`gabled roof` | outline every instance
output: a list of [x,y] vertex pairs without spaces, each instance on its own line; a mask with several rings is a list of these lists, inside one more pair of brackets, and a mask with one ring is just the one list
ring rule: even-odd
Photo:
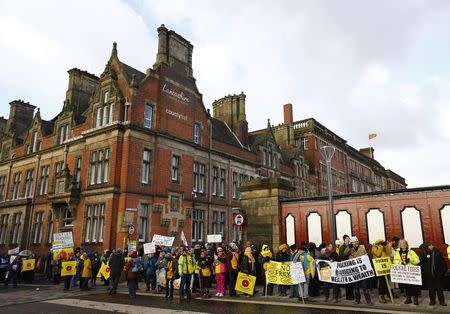
[[139,82],[140,82],[145,78],[146,74],[120,61],[119,62],[121,66],[122,66],[124,71],[126,74],[127,78],[131,81],[132,78],[134,74],[138,83]]
[[237,138],[236,136],[227,125],[226,123],[222,121],[215,118],[211,118],[212,126],[212,134],[213,140],[216,140],[220,142],[234,146],[238,148],[242,149],[244,148]]

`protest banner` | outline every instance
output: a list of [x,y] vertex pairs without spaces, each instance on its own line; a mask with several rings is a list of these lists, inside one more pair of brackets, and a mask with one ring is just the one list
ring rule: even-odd
[[293,284],[297,284],[306,282],[306,279],[303,268],[302,263],[298,262],[299,263],[292,263],[290,266],[291,276],[292,282]]
[[183,230],[182,232],[181,230],[181,236],[180,236],[182,241],[185,246],[188,246],[188,243]]
[[207,235],[207,243],[221,243],[222,241],[222,235],[220,234],[213,234],[211,235]]
[[22,269],[21,271],[23,272],[26,271],[30,271],[35,269],[35,259],[26,259],[28,260],[23,260]]
[[53,250],[56,250],[66,248],[72,248],[74,245],[72,232],[63,232],[61,233],[55,233],[53,236],[53,241],[52,246]]
[[128,250],[128,252],[136,251],[137,245],[137,244],[136,240],[128,240],[127,246]]
[[390,268],[391,262],[390,257],[382,257],[380,258],[376,258],[372,259],[376,275],[377,276],[382,276],[389,275],[390,273]]
[[236,281],[235,290],[249,295],[253,295],[255,285],[256,281],[256,278],[257,277],[240,272],[239,271],[238,276]]
[[269,283],[283,285],[292,285],[291,270],[291,262],[285,262],[287,263],[270,261],[267,265],[266,276],[266,282]]
[[20,246],[19,246],[14,249],[12,249],[8,250],[8,255],[15,255],[19,254],[20,250]]
[[[351,259],[341,262],[331,262],[324,260],[316,260],[316,264],[318,271],[320,281],[329,282],[337,284],[344,284],[351,283],[370,278],[375,276],[375,273],[373,269],[368,255],[364,255],[359,257]],[[331,275],[327,276],[329,272],[327,268],[331,268]]]
[[391,281],[398,283],[416,285],[422,285],[422,281],[421,270],[420,266],[406,265],[391,264],[390,268],[391,274]]
[[53,250],[53,261],[57,262],[59,257],[60,257],[64,259],[68,259],[72,257],[74,255],[74,251],[73,248],[63,248],[65,249],[61,249]]
[[76,274],[76,266],[77,262],[75,261],[69,261],[67,262],[62,262],[61,272],[61,276],[72,276]]
[[170,247],[172,246],[175,238],[174,237],[164,236],[156,234],[153,235],[152,243],[153,243],[156,245]]
[[150,242],[151,243],[146,243],[143,245],[144,253],[145,254],[149,254],[154,253],[156,252],[156,248],[154,243]]

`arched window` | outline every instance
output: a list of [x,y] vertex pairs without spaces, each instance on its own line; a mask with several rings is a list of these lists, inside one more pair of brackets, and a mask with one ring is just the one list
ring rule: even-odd
[[345,210],[339,210],[335,216],[336,224],[336,234],[337,238],[341,240],[344,235],[352,236],[352,225],[351,214]]
[[285,219],[286,239],[286,243],[289,245],[295,244],[295,218],[292,214],[288,214],[286,218]]
[[403,233],[403,237],[407,240],[410,247],[414,248],[418,248],[423,242],[423,231],[420,211],[414,207],[405,207],[401,212],[401,217]]
[[316,244],[318,247],[322,242],[322,217],[316,212],[311,212],[307,217],[308,242],[312,242]]
[[380,209],[376,208],[371,208],[366,214],[367,234],[369,243],[373,244],[378,239],[386,240],[385,228],[384,213]]
[[443,233],[444,243],[448,245],[450,245],[450,205],[445,205],[444,207],[440,209],[441,224]]

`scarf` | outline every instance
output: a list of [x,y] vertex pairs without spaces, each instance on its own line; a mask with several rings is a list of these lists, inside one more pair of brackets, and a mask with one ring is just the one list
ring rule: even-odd
[[303,257],[303,262],[302,267],[303,265],[303,269],[305,272],[308,268],[309,267],[308,262],[308,254],[309,253],[305,252],[302,254],[299,255]]

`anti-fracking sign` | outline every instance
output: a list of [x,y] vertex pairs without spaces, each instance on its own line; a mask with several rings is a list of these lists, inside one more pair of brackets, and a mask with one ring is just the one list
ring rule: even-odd
[[[364,255],[359,257],[340,262],[332,262],[325,260],[316,260],[317,269],[318,269],[319,280],[326,282],[329,282],[337,284],[344,284],[351,283],[370,278],[375,276],[375,273],[370,262],[368,255]],[[327,276],[323,276],[326,272]],[[323,271],[320,270],[327,270]]]

